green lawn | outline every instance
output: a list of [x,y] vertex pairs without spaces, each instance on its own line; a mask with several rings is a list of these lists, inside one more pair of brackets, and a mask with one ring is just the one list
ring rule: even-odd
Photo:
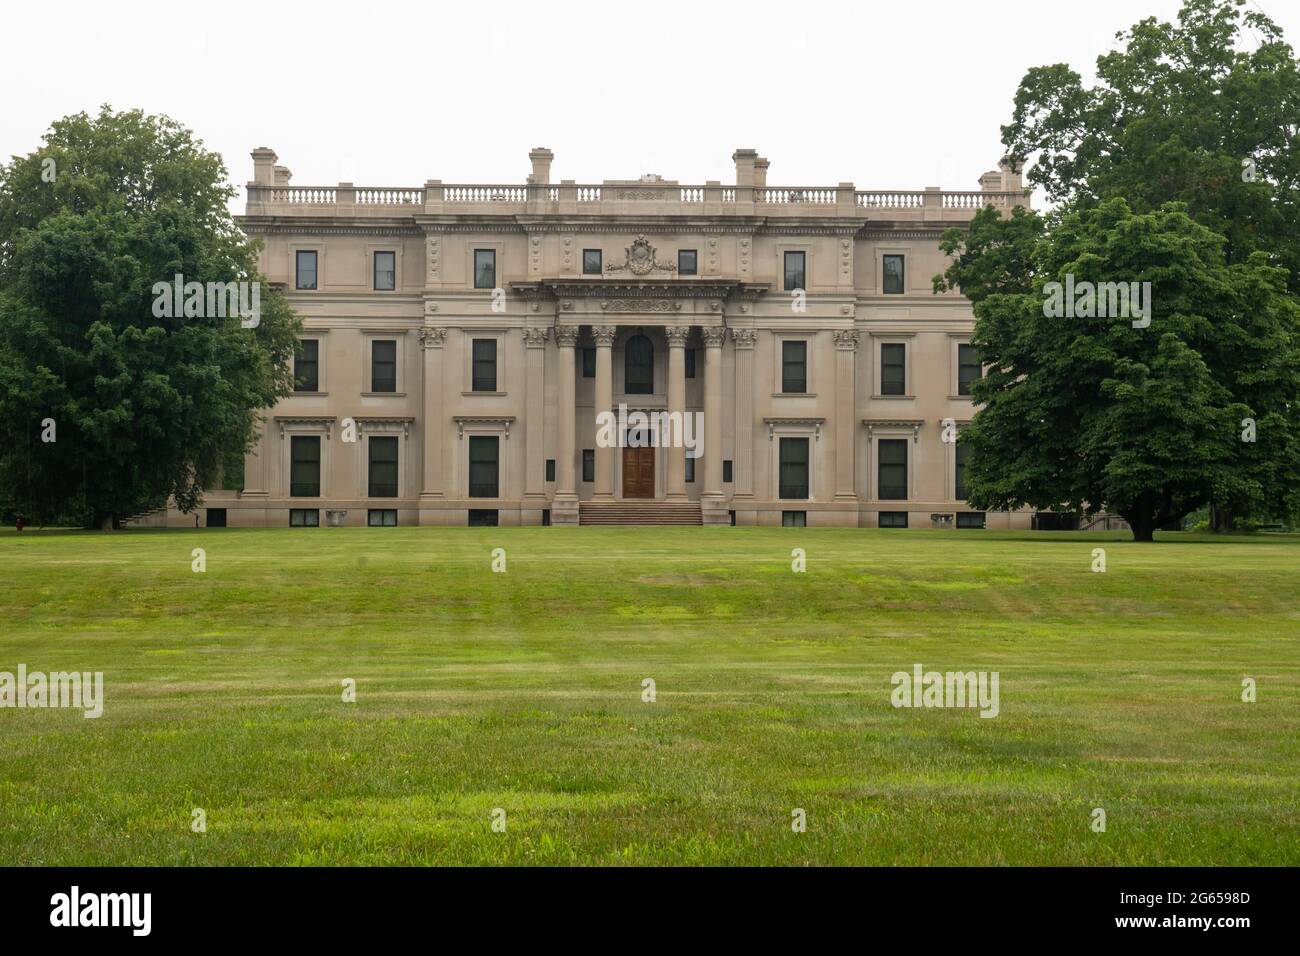
[[[1141,546],[1119,535],[793,529],[393,529],[0,534],[0,669],[104,671],[106,711],[97,721],[72,710],[0,709],[0,860],[30,864],[1300,864],[1300,537],[1206,538],[1175,535]],[[1000,672],[1000,713],[891,707],[891,674],[919,662],[928,669]],[[191,572],[191,548],[206,548],[207,573]],[[1241,702],[1242,678],[1258,681],[1258,702]],[[494,547],[507,549],[507,573],[490,572]],[[1106,547],[1107,573],[1090,572],[1094,547]],[[807,573],[791,573],[793,547],[807,550]],[[191,809],[206,810],[207,833],[191,832]],[[807,832],[791,832],[791,809],[806,810]],[[1107,812],[1106,833],[1089,828],[1096,806]],[[356,680],[357,702],[341,701],[343,679]],[[642,702],[642,679],[656,681],[657,701]],[[491,813],[506,810],[506,832],[493,832]]]

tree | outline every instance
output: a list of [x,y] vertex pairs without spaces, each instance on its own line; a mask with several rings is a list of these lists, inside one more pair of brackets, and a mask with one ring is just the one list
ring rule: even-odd
[[[67,517],[104,528],[125,516],[161,506],[171,497],[182,510],[193,510],[254,442],[259,412],[292,390],[290,363],[298,325],[282,293],[269,288],[257,270],[257,246],[238,230],[227,207],[234,193],[221,160],[172,119],[132,112],[114,113],[105,105],[97,116],[75,114],[53,123],[41,149],[0,167],[0,487],[16,509],[41,522]],[[177,274],[187,283],[260,283],[258,319],[242,318],[202,295],[197,309],[159,315],[157,283],[172,284]]]
[[[958,439],[970,447],[966,476],[971,504],[987,509],[1064,507],[1090,514],[1108,507],[1128,520],[1136,541],[1151,541],[1155,529],[1179,520],[1212,497],[1261,505],[1282,461],[1290,471],[1286,509],[1297,508],[1300,406],[1300,309],[1287,290],[1287,272],[1259,252],[1242,263],[1228,264],[1222,237],[1194,222],[1180,204],[1168,204],[1151,213],[1134,213],[1122,199],[1110,199],[1093,208],[1066,210],[1047,219],[1020,209],[1006,219],[990,207],[975,215],[968,231],[949,230],[940,245],[954,260],[935,289],[958,288],[972,300],[976,321],[973,341],[989,371],[971,389],[982,409]],[[1097,285],[1121,280],[1137,284],[1139,307],[1118,316]],[[1238,401],[1232,385],[1257,378],[1274,403],[1260,410]],[[1079,292],[1060,315],[1050,282],[1067,283]],[[1242,441],[1243,419],[1257,419],[1256,441]]]
[[[1260,11],[1247,9],[1240,0],[1186,0],[1174,25],[1148,18],[1116,36],[1122,47],[1097,58],[1097,84],[1085,88],[1078,74],[1062,63],[1028,70],[1016,94],[1012,121],[1002,128],[1003,142],[1016,162],[1032,159],[1028,181],[1045,189],[1049,199],[1080,208],[1095,207],[1110,198],[1123,197],[1136,213],[1151,212],[1172,201],[1184,203],[1190,218],[1225,237],[1224,252],[1228,264],[1245,264],[1259,251],[1286,269],[1293,297],[1300,287],[1300,67],[1277,26]],[[1284,457],[1271,468],[1259,462],[1255,475],[1262,491],[1247,498],[1214,498],[1216,527],[1231,526],[1231,514],[1271,509],[1294,493],[1294,460]],[[1267,416],[1288,414],[1281,402],[1294,388],[1244,366],[1240,378],[1219,377],[1237,401]]]

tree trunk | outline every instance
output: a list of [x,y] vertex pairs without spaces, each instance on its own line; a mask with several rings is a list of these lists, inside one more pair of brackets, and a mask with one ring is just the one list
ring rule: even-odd
[[99,521],[100,530],[107,532],[114,530],[114,519],[112,515],[102,515]]
[[1144,493],[1128,508],[1119,512],[1129,524],[1135,542],[1153,542],[1156,525],[1155,505],[1150,493]]

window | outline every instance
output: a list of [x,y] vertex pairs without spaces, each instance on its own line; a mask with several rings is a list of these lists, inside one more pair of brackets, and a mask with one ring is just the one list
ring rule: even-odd
[[908,512],[893,511],[891,512],[880,512],[878,524],[880,528],[908,528]]
[[678,271],[679,275],[697,275],[697,250],[679,250],[678,255]]
[[374,253],[373,276],[374,290],[395,290],[395,253],[391,251],[378,251]]
[[691,348],[684,349],[684,365],[686,378],[695,378],[697,374],[697,349]]
[[597,357],[595,348],[585,347],[581,349],[582,355],[582,376],[585,378],[594,378],[596,373],[596,365]]
[[956,515],[956,527],[959,529],[984,529],[986,525],[986,513],[981,511],[979,512],[958,512]]
[[301,290],[315,290],[317,286],[317,251],[312,251],[301,250],[296,252],[296,277],[295,288]]
[[628,339],[625,348],[625,394],[649,394],[653,393],[654,371],[654,355],[652,343],[646,336],[637,334]]
[[905,293],[904,272],[904,255],[883,255],[883,293],[888,294],[901,294]]
[[554,459],[547,459],[545,465],[544,480],[548,482],[552,482],[556,480],[556,463]]
[[809,482],[809,439],[801,437],[781,437],[780,441],[779,454],[779,498],[804,499],[808,498]]
[[475,249],[474,254],[474,288],[479,289],[496,289],[496,251],[489,249]]
[[290,497],[320,497],[320,466],[321,440],[319,436],[291,436],[290,449],[291,460],[290,479]]
[[294,371],[295,391],[302,392],[317,392],[319,388],[319,340],[312,339],[298,340],[294,361]]
[[806,527],[806,511],[782,511],[782,527]]
[[783,341],[782,346],[782,393],[807,393],[807,341]]
[[881,395],[906,395],[906,373],[905,368],[906,346],[902,343],[881,343]]
[[221,508],[206,508],[206,527],[213,528],[219,527],[223,528],[227,526],[227,509]]
[[396,340],[373,340],[371,344],[372,351],[371,392],[396,392]]
[[595,461],[593,449],[584,449],[582,452],[582,465],[581,480],[584,482],[594,482]]
[[397,511],[392,509],[369,509],[367,513],[367,525],[370,527],[395,527],[397,524]]
[[965,500],[967,496],[966,475],[966,468],[969,446],[958,442],[955,446],[955,499],[960,500]]
[[369,440],[369,497],[398,497],[398,439],[394,436],[371,436]]
[[806,254],[802,251],[785,251],[784,256],[784,290],[789,291],[806,289],[805,281],[806,277]]
[[542,509],[542,526],[547,527],[551,526],[551,513],[550,509]]
[[695,482],[696,478],[696,463],[697,459],[687,455],[685,458],[685,481],[689,483]]
[[499,524],[499,516],[497,510],[482,509],[470,509],[468,515],[468,527],[497,527]]
[[469,441],[469,497],[482,497],[493,498],[498,497],[498,451],[499,441],[496,436],[470,436]]
[[907,500],[907,463],[908,443],[906,439],[881,439],[878,443],[878,495],[881,500]]
[[976,347],[968,343],[959,343],[958,348],[958,395],[967,396],[971,394],[971,384],[983,376],[982,364]]
[[474,339],[472,343],[472,391],[496,392],[497,388],[497,343],[495,339]]
[[733,481],[733,460],[724,460],[722,464],[723,468],[722,469],[723,472],[722,479],[725,484]]
[[582,270],[584,275],[598,275],[602,274],[602,251],[599,249],[584,249],[582,256]]
[[289,523],[290,527],[319,527],[319,510],[315,509],[290,509],[289,514]]

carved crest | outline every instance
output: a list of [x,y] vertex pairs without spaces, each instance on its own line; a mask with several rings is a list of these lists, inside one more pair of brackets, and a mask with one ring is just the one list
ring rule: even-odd
[[630,271],[633,275],[645,275],[653,271],[676,272],[676,264],[671,262],[665,263],[657,260],[656,249],[644,235],[639,235],[625,251],[625,261],[621,263],[608,263],[605,268],[606,272]]

